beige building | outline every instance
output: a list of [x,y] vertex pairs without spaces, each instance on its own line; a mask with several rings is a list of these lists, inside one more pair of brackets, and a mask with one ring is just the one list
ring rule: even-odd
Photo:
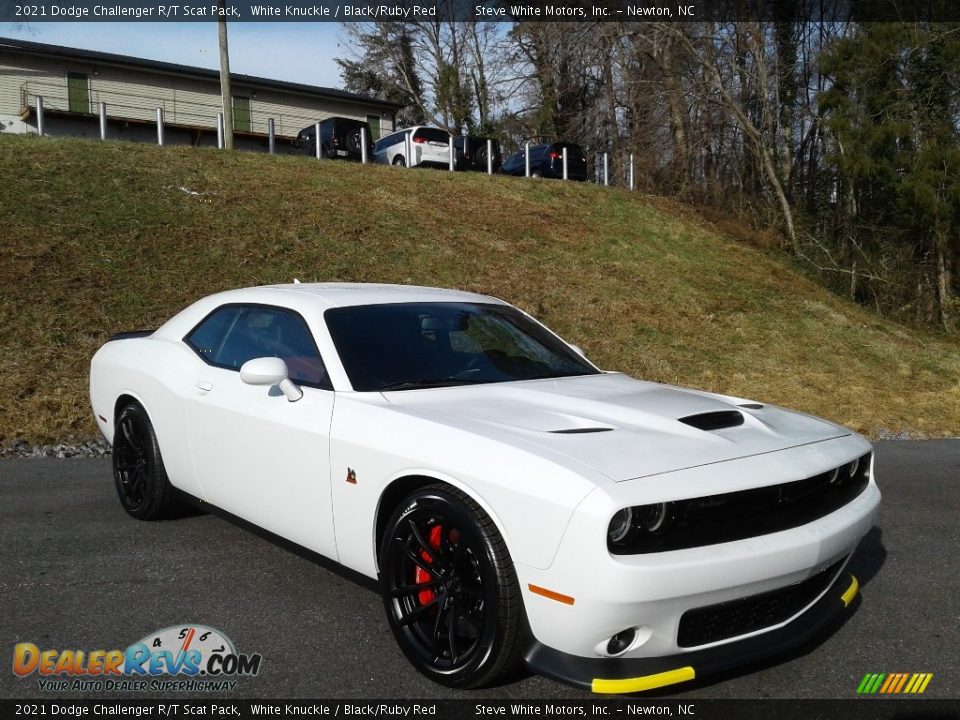
[[[157,142],[157,109],[162,110],[165,144],[217,145],[218,114],[222,109],[218,71],[38,43],[0,38],[0,133],[38,133],[38,104],[43,106],[43,134],[95,138],[101,137],[101,102],[107,118],[107,138]],[[277,153],[291,150],[290,142],[302,128],[334,115],[368,121],[374,139],[393,131],[398,105],[338,90],[234,74],[230,75],[236,147],[266,151],[269,121],[273,121]]]

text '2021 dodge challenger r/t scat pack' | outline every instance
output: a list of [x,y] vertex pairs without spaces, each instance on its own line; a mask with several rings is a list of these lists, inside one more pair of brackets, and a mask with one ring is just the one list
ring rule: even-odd
[[879,501],[870,443],[841,426],[769,405],[633,379],[597,368],[578,350],[519,309],[490,297],[459,291],[386,285],[295,284],[228,291],[199,300],[152,332],[119,334],[105,344],[91,360],[91,402],[103,434],[112,445],[115,482],[122,505],[136,519],[160,518],[181,494],[224,511],[379,581],[389,623],[405,656],[427,677],[453,687],[475,687],[496,681],[522,662],[534,671],[600,693],[629,693],[667,685],[780,652],[817,634],[851,603],[859,588],[844,566],[875,520]]

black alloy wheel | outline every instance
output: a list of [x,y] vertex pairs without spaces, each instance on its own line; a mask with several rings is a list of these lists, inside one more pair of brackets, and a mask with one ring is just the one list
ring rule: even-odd
[[121,504],[126,512],[133,517],[142,520],[153,520],[164,516],[172,509],[175,499],[175,490],[170,484],[167,477],[154,430],[146,411],[139,402],[131,402],[122,408],[116,418],[112,456],[113,471],[117,491]]
[[390,626],[403,652],[418,671],[437,682],[451,687],[470,688],[482,686],[508,675],[519,665],[521,600],[514,567],[499,531],[483,510],[467,495],[447,485],[432,485],[416,491],[404,500],[387,525],[381,548],[381,589]]

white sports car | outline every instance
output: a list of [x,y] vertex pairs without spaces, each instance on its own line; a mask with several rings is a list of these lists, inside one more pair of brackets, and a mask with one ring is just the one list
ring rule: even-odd
[[474,688],[498,679],[521,661],[536,672],[601,693],[627,693],[660,687],[778,652],[812,637],[851,604],[859,586],[844,566],[874,521],[880,499],[869,442],[847,429],[815,418],[746,400],[666,386],[599,370],[577,349],[516,308],[492,297],[450,290],[382,285],[295,284],[228,291],[199,300],[154,331],[116,335],[97,352],[91,363],[91,401],[100,429],[113,446],[114,481],[124,510],[137,519],[154,519],[168,512],[180,494],[220,509],[380,581],[388,621],[403,652],[417,669],[439,683]]

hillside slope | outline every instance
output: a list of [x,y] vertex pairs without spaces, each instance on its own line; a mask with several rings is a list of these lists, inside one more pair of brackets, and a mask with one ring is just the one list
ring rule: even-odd
[[85,393],[89,358],[111,332],[155,326],[197,297],[225,288],[302,279],[395,282],[457,287],[496,295],[526,308],[585,350],[599,365],[653,380],[693,386],[789,406],[826,417],[872,435],[887,431],[940,437],[960,433],[960,349],[946,339],[888,323],[836,297],[774,258],[714,233],[704,224],[664,212],[638,194],[578,184],[317,162],[313,159],[124,144],[0,136],[0,281],[4,290],[0,302],[0,446],[22,437],[33,443],[95,434]]

